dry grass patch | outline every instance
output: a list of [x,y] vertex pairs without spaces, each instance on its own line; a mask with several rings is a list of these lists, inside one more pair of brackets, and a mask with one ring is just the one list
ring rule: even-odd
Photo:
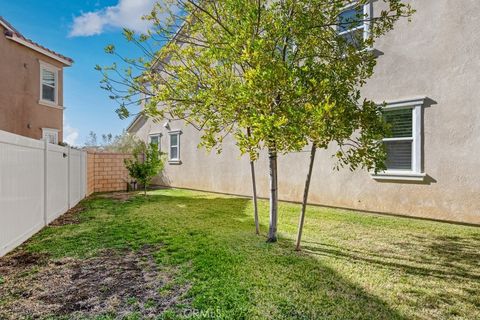
[[155,261],[153,255],[158,249],[152,246],[146,246],[138,250],[102,250],[99,255],[86,259],[64,258],[57,260],[48,259],[47,255],[31,254],[22,252],[10,256],[0,262],[0,272],[3,276],[3,283],[0,287],[0,296],[5,298],[0,305],[0,319],[43,318],[51,316],[66,316],[70,319],[90,318],[113,313],[119,317],[134,313],[144,318],[152,318],[166,310],[173,307],[182,300],[182,295],[187,291],[188,286],[179,286],[173,283],[175,272],[173,268],[160,270]]

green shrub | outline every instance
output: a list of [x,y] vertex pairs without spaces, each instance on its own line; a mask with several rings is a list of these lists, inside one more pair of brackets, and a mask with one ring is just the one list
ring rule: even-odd
[[163,155],[158,150],[158,145],[154,144],[147,144],[142,142],[138,144],[133,151],[133,159],[125,159],[125,165],[131,177],[143,186],[145,196],[146,194],[146,190],[152,179],[163,170],[165,161]]

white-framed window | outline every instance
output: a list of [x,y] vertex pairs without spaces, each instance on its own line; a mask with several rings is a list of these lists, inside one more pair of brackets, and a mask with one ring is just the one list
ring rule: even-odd
[[367,39],[370,35],[370,24],[369,20],[373,15],[373,6],[371,2],[363,5],[357,3],[357,1],[353,1],[342,9],[342,10],[338,17],[337,33],[341,36],[349,43],[355,46],[359,46],[362,41]]
[[147,106],[150,102],[152,97],[152,89],[151,85],[146,85],[145,87],[145,91],[146,92],[142,93],[143,101],[143,107]]
[[46,128],[42,128],[42,139],[47,141],[49,143],[54,144],[58,144],[58,130],[56,129]]
[[59,68],[44,62],[40,60],[40,96],[39,103],[51,106],[58,106],[58,80]]
[[169,163],[175,164],[179,164],[180,162],[180,137],[182,132],[180,131],[172,131],[170,132],[169,133]]
[[161,134],[150,134],[149,137],[149,143],[157,146],[159,153],[161,150]]
[[422,127],[423,123],[422,114],[425,98],[413,99],[387,103],[383,111],[386,122],[390,124],[391,128],[390,135],[383,139],[387,154],[387,158],[385,163],[387,170],[373,175],[373,179],[404,180],[422,181],[425,176],[422,166]]

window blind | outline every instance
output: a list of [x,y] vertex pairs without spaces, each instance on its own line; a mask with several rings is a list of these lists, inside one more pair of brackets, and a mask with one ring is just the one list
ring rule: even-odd
[[387,156],[386,165],[387,169],[394,170],[412,170],[412,147],[413,141],[384,141],[387,152]]
[[413,138],[413,113],[411,108],[405,108],[407,109],[390,110],[384,111],[384,116],[387,123],[391,126],[390,134],[384,142],[387,154],[386,167],[390,170],[412,170]]
[[55,76],[56,76],[55,72],[46,69],[42,69],[42,99],[48,101],[55,102],[55,91],[56,81]]
[[386,122],[391,125],[391,129],[390,138],[395,138],[412,137],[412,127],[413,129],[412,122],[413,119],[412,114],[412,109],[407,109],[393,110],[384,112]]

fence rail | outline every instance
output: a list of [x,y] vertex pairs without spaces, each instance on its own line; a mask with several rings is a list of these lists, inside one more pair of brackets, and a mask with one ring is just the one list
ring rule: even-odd
[[87,157],[86,152],[56,145],[16,135],[0,130],[0,257],[12,250],[54,220],[74,206],[86,196]]

